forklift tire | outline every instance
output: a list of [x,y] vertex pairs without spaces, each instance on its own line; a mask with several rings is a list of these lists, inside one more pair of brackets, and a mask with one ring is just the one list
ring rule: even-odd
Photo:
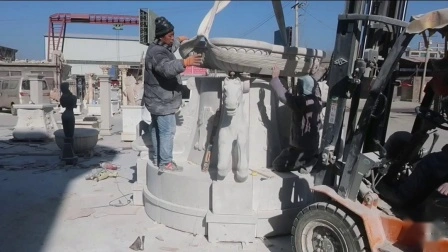
[[293,252],[304,252],[321,251],[325,252],[329,251],[334,252],[365,252],[370,251],[367,247],[367,239],[354,220],[346,211],[332,204],[324,202],[319,202],[308,206],[301,211],[297,216],[294,221],[291,240]]

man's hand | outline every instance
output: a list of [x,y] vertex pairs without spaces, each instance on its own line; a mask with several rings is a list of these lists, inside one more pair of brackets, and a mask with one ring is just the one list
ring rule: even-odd
[[181,43],[189,39],[187,38],[189,37],[183,36],[179,36],[178,39],[179,42]]
[[272,74],[272,78],[278,78],[280,73],[280,71],[278,67],[276,66],[275,66],[271,69],[273,70]]
[[441,194],[445,196],[448,196],[448,182],[445,183],[440,186],[439,185],[438,192]]
[[192,66],[200,66],[202,63],[202,55],[200,54],[196,54],[198,55],[194,55],[187,57],[189,58],[184,59],[183,62],[185,67]]

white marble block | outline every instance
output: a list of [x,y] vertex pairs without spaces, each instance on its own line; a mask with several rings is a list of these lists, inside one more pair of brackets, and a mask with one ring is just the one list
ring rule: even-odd
[[133,141],[137,138],[136,132],[136,128],[142,119],[142,114],[143,106],[122,106],[122,127],[121,140],[124,141]]
[[16,126],[14,127],[13,134],[14,139],[19,140],[39,141],[53,138],[54,131],[58,129],[58,127],[53,115],[53,109],[57,106],[54,104],[22,104],[13,106],[17,109],[17,114],[18,118]]
[[213,214],[227,214],[248,215],[252,215],[254,211],[253,210],[253,180],[251,176],[243,183],[237,183],[234,181],[233,174],[229,173],[225,179],[221,181],[212,181],[212,210]]
[[217,215],[210,212],[206,215],[207,228],[208,230],[208,242],[251,242],[255,240],[256,234],[256,226],[257,220],[256,216],[232,215]]

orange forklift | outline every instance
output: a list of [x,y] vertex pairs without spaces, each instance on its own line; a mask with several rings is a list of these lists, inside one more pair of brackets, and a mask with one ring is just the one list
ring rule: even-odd
[[[394,91],[397,86],[398,63],[414,36],[420,34],[440,32],[444,37],[448,33],[448,9],[438,10],[411,18],[410,22],[405,21],[406,12],[408,1],[367,1],[351,0],[346,2],[346,13],[339,16],[335,46],[327,79],[329,90],[320,153],[320,161],[313,171],[315,184],[312,189],[314,193],[314,201],[300,212],[294,222],[292,230],[292,251],[303,252],[420,251],[429,252],[448,252],[447,224],[448,214],[448,198],[440,195],[425,201],[431,220],[423,221],[412,218],[411,209],[393,207],[390,197],[386,195],[388,190],[392,189],[412,174],[415,164],[431,152],[438,138],[437,129],[448,130],[447,107],[434,106],[435,94],[429,87],[426,91],[420,106],[416,108],[416,118],[412,131],[407,133],[407,140],[403,142],[403,137],[393,133],[386,142],[386,136]],[[358,117],[361,90],[363,85],[370,85],[367,99],[361,113]],[[347,126],[343,126],[346,106],[350,98],[351,102]],[[422,147],[432,134],[434,136],[431,148],[427,151]],[[406,144],[394,144],[390,144],[397,139]],[[448,71],[448,62],[444,68]]]

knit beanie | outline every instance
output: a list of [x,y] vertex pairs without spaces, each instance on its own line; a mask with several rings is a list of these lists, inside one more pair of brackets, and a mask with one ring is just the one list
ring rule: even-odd
[[173,31],[174,30],[174,26],[164,17],[157,17],[155,20],[156,29],[155,30],[155,37],[158,38],[162,37],[167,34]]

